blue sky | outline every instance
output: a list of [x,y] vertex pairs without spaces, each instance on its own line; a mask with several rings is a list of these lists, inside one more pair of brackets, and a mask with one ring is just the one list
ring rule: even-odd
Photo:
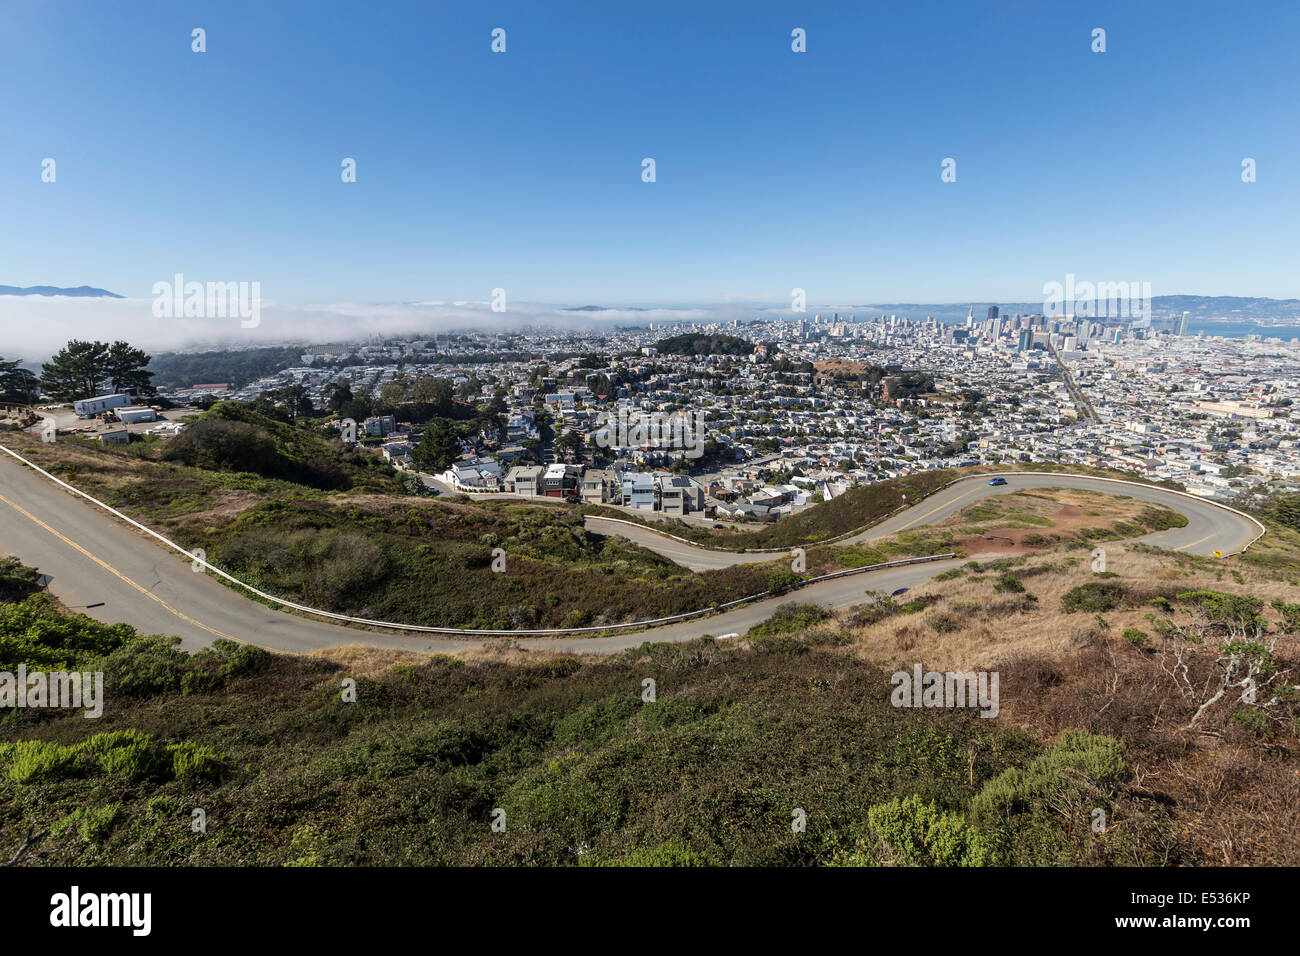
[[[514,299],[575,305],[781,300],[797,285],[815,302],[1036,300],[1049,280],[1150,281],[1154,292],[1297,296],[1296,233],[1300,226],[1300,72],[1296,67],[1300,3],[1115,3],[619,3],[45,2],[5,0],[0,26],[0,284],[98,285],[137,298],[177,272],[201,281],[260,281],[268,299],[295,302],[485,299],[499,285]],[[342,158],[357,159],[358,183],[340,182]],[[207,29],[207,53],[191,53],[191,28]],[[806,28],[808,53],[790,52],[792,28]],[[507,29],[507,53],[489,51],[492,28]],[[1258,182],[1241,183],[1241,159],[1258,161]],[[40,182],[42,158],[57,160],[57,183]],[[939,181],[944,157],[957,159],[957,183]],[[1090,52],[1092,28],[1106,29],[1107,53]],[[640,181],[644,156],[657,160],[657,183]]]

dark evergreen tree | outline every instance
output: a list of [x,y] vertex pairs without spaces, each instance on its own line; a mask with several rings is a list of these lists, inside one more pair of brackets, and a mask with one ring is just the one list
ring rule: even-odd
[[106,363],[110,347],[106,343],[72,340],[42,366],[41,383],[44,393],[54,400],[64,402],[93,397],[101,393],[101,386],[107,385]]
[[437,473],[445,470],[459,458],[461,453],[460,445],[454,434],[444,426],[433,426],[426,430],[420,443],[412,453],[412,459],[419,469],[428,473]]
[[157,390],[151,383],[154,373],[146,370],[152,358],[143,350],[132,346],[124,341],[115,341],[108,348],[104,369],[104,374],[108,381],[110,390],[140,396],[153,396]]
[[21,367],[21,359],[9,360],[0,359],[0,401],[27,404],[34,402],[39,394],[39,379],[32,371]]

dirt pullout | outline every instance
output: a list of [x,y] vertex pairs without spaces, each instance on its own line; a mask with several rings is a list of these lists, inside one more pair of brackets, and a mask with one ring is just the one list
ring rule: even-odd
[[[1096,520],[1088,516],[1076,505],[1066,504],[1050,515],[1052,526],[1036,529],[1002,528],[991,528],[983,535],[975,535],[955,542],[955,546],[971,555],[995,552],[1013,555],[1032,553],[1053,547],[1059,543],[1059,537],[1086,527],[1096,527]],[[1026,545],[1023,539],[1031,534],[1049,540],[1045,543]]]

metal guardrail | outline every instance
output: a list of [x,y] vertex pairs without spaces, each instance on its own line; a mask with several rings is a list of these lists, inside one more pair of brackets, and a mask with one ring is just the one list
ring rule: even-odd
[[875,570],[952,558],[952,554],[906,559],[831,573],[695,611],[643,621],[589,627],[509,630],[469,629],[404,624],[360,618],[314,608],[286,600],[253,587],[191,552],[175,542],[92,496],[57,478],[7,447],[0,444],[1,450],[59,486],[83,498],[183,555],[192,562],[266,601],[307,614],[331,620],[397,630],[464,636],[533,636],[590,634],[650,627],[683,621],[722,611],[801,588],[829,579]]
[[[944,560],[956,556],[949,554],[907,559],[835,572],[699,610],[650,620],[609,625],[567,628],[506,630],[468,629],[406,624],[368,619],[335,613],[292,602],[260,590],[202,559],[178,544],[90,495],[55,477],[7,447],[0,445],[0,450],[67,490],[85,499],[186,557],[193,563],[266,601],[310,615],[330,620],[395,630],[465,636],[532,636],[589,634],[651,627],[683,621],[729,609],[835,578],[898,566]],[[1161,488],[1164,493],[1174,494],[1222,508],[1254,523],[1261,530],[1247,545],[1232,554],[1240,553],[1264,535],[1266,529],[1258,520],[1233,508],[1173,489]],[[1021,476],[1052,473],[1027,472],[987,472],[956,478],[913,503],[909,507],[959,482],[1001,476]],[[1076,476],[1094,480],[1145,488],[1158,487],[1130,481],[1093,476]],[[644,528],[690,545],[695,543],[623,519],[599,518]],[[789,553],[791,548],[757,550],[751,553]],[[814,544],[826,544],[860,532],[865,528]],[[882,521],[897,513],[898,508]]]

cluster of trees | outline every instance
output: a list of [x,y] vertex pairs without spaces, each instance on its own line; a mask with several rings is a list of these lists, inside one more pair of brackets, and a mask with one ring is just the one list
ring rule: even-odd
[[0,359],[0,391],[5,401],[31,403],[41,395],[55,401],[72,401],[107,393],[125,392],[135,395],[153,396],[157,389],[150,383],[154,373],[147,370],[151,360],[148,354],[124,341],[105,342],[72,340],[43,366],[39,376],[21,366],[21,359],[11,360]]
[[449,427],[437,425],[426,430],[419,445],[412,452],[412,460],[420,470],[427,473],[436,474],[448,468],[460,457],[461,449],[459,441]]
[[659,341],[654,347],[661,354],[692,355],[748,355],[754,352],[754,345],[745,339],[719,333],[707,335],[699,333],[691,332],[669,337]]
[[300,417],[312,417],[317,414],[317,410],[312,402],[307,387],[301,384],[293,384],[280,389],[262,393],[253,404],[256,410],[270,417],[295,422]]
[[302,351],[299,347],[282,347],[278,346],[234,351],[217,351],[187,354],[167,354],[156,357],[150,367],[156,374],[157,382],[166,387],[187,387],[201,383],[226,383],[239,387],[299,363]]
[[[328,410],[345,418],[351,418],[359,422],[372,415],[387,414],[399,414],[403,419],[418,423],[439,419],[468,420],[476,415],[474,407],[459,398],[449,379],[427,375],[412,377],[401,376],[386,384],[376,393],[362,387],[355,392],[347,382],[336,383],[326,390],[325,400]],[[459,392],[465,392],[467,387],[463,385]],[[504,402],[499,409],[504,411]]]
[[935,389],[935,381],[932,374],[920,372],[903,372],[896,374],[888,374],[883,376],[883,388],[888,390],[889,397],[894,400],[906,398],[913,398],[923,395],[933,393]]
[[[276,419],[264,419],[256,407],[227,402],[197,421],[166,445],[163,459],[210,470],[249,473],[296,482],[325,490],[347,490],[352,484],[350,477],[333,457],[326,443],[303,432],[276,424]],[[220,417],[224,415],[246,416],[249,420]]]
[[152,395],[157,391],[151,382],[154,373],[146,370],[152,359],[148,354],[124,341],[107,342],[72,340],[42,366],[40,381],[44,395],[58,401],[71,401],[111,392],[124,392],[139,395]]

